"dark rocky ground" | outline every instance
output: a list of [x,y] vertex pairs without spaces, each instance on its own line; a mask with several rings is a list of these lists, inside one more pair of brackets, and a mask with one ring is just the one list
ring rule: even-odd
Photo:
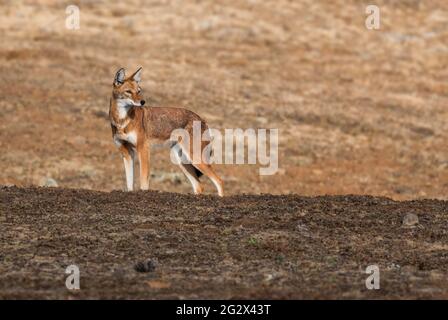
[[[222,199],[212,196],[198,196],[160,192],[102,192],[70,189],[1,187],[0,193],[0,299],[33,298],[81,299],[88,298],[176,299],[191,298],[273,298],[277,299],[326,298],[349,298],[362,299],[393,298],[448,298],[448,201],[426,200],[398,202],[386,198],[366,196],[335,196],[303,197],[295,195],[237,195]],[[65,268],[72,264],[78,265],[81,273],[81,290],[72,293],[65,288]],[[380,266],[380,290],[370,291],[365,288],[366,267],[373,264]],[[412,220],[412,214],[418,215],[418,222]]]

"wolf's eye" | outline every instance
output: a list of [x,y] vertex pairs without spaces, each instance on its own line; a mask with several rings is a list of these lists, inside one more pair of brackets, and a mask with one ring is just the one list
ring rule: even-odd
[[125,93],[132,95],[132,91],[130,90],[126,90]]
[[142,90],[140,89],[142,88],[138,88],[137,93],[140,94]]

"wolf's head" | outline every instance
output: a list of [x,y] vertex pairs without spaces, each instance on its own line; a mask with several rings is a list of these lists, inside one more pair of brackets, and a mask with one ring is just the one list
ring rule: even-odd
[[130,76],[126,78],[125,72],[124,68],[120,68],[117,72],[114,79],[113,86],[113,98],[119,101],[124,105],[133,106],[142,106],[146,103],[142,98],[142,91],[139,85],[141,78],[141,72],[142,68],[141,67]]

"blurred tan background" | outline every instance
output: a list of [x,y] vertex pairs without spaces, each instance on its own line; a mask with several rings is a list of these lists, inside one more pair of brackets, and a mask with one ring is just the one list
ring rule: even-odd
[[[106,190],[123,189],[125,182],[121,159],[113,144],[107,115],[114,71],[123,66],[130,71],[143,66],[143,86],[146,98],[161,104],[184,106],[200,114],[215,128],[279,128],[279,171],[276,175],[259,177],[257,165],[221,165],[216,169],[223,176],[226,194],[247,193],[296,193],[304,195],[339,194],[348,193],[382,195],[398,199],[429,198],[448,199],[448,1],[377,1],[381,14],[381,30],[367,30],[365,8],[371,1],[327,1],[319,0],[285,1],[138,1],[0,1],[0,31],[2,42],[0,50],[0,185],[41,185],[53,178],[60,187]],[[151,188],[176,192],[191,192],[189,184],[178,168],[169,161],[168,151],[155,149],[153,153]],[[71,4],[79,5],[81,12],[80,30],[65,29],[66,7]],[[206,192],[216,192],[208,182]]]

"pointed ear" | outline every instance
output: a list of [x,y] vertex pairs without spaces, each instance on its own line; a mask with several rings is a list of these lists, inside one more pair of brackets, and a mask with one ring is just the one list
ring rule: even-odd
[[114,80],[114,85],[117,86],[123,84],[123,83],[125,79],[125,70],[124,68],[120,68],[116,73]]
[[138,68],[136,72],[129,78],[131,78],[138,83],[141,81],[141,75],[142,67],[141,67],[139,68]]

